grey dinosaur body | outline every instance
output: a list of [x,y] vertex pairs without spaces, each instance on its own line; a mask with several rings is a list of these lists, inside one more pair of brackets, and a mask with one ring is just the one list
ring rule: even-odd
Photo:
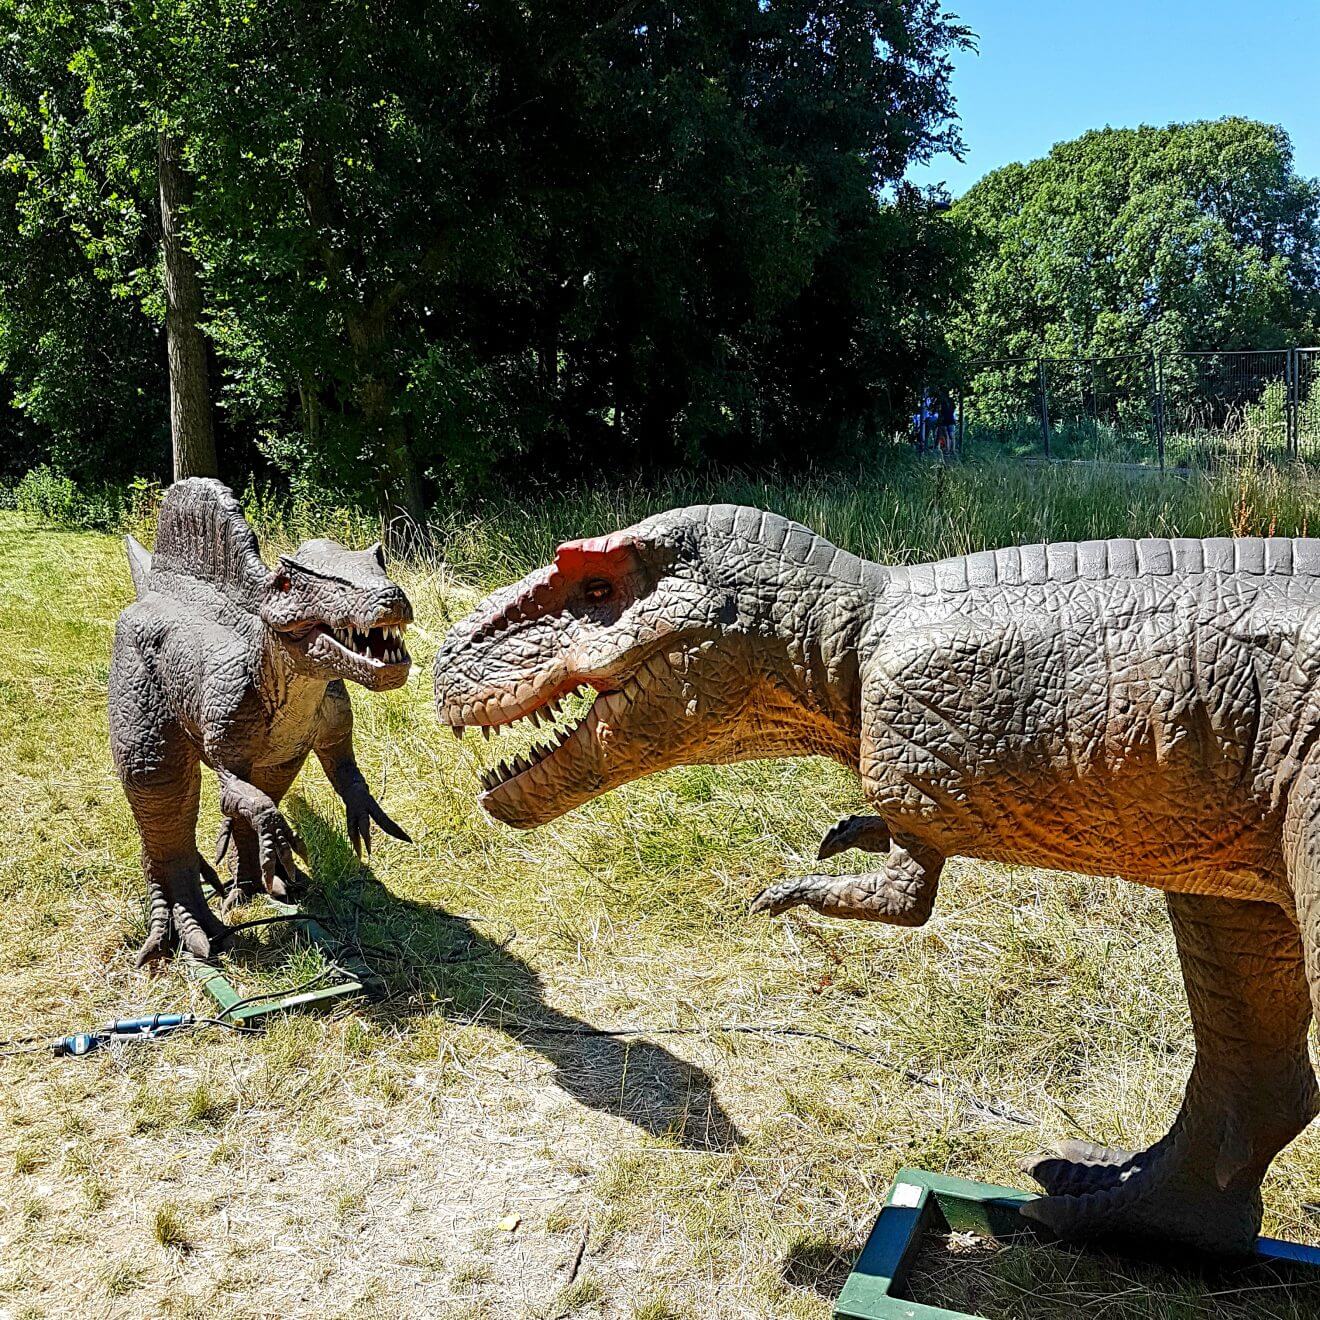
[[232,849],[235,875],[230,897],[259,889],[282,896],[299,877],[294,855],[302,846],[277,807],[310,752],[314,749],[347,809],[349,831],[356,847],[369,838],[369,822],[406,839],[373,798],[353,756],[351,709],[345,679],[381,691],[405,682],[411,663],[402,638],[412,610],[402,590],[387,577],[379,547],[356,553],[328,541],[309,542],[268,570],[233,495],[215,480],[191,479],[172,485],[162,504],[154,554],[128,538],[129,561],[138,598],[118,618],[109,679],[110,740],[114,761],[139,829],[150,900],[150,929],[138,963],[165,956],[180,942],[197,957],[208,958],[224,941],[228,929],[208,908],[201,881],[222,887],[195,843],[202,763],[218,775],[223,824],[217,861]]
[[675,764],[823,753],[858,770],[873,814],[843,820],[824,837],[822,857],[858,847],[884,856],[868,875],[804,875],[770,887],[752,906],[773,914],[801,902],[829,915],[918,925],[930,914],[944,859],[956,855],[1121,876],[1167,890],[1199,1051],[1183,1108],[1169,1135],[1144,1153],[1075,1144],[1032,1167],[1050,1194],[1029,1211],[1064,1233],[1161,1235],[1215,1250],[1244,1250],[1260,1224],[1260,1181],[1271,1159],[1316,1113],[1317,1094],[1306,1045],[1312,989],[1320,999],[1320,712],[1316,697],[1320,542],[1281,539],[1115,541],[1013,548],[911,567],[883,567],[844,553],[800,525],[753,509],[705,505],[659,515],[611,537],[562,546],[555,564],[496,594],[452,630],[436,661],[440,716],[456,727],[499,726],[553,710],[559,696],[585,684],[599,693],[585,720],[538,753],[488,774],[481,802],[501,821],[532,827],[635,777]]

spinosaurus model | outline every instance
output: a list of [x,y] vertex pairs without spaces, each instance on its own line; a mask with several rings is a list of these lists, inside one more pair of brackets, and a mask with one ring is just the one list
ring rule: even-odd
[[263,563],[253,534],[231,492],[217,481],[193,478],[172,485],[163,499],[154,554],[129,537],[126,542],[137,601],[122,612],[117,623],[108,684],[110,737],[114,762],[138,826],[149,893],[149,932],[137,965],[168,956],[179,944],[203,960],[222,948],[229,929],[209,908],[200,881],[222,888],[213,869],[196,849],[201,762],[217,773],[223,816],[216,864],[233,848],[233,880],[226,901],[261,890],[283,898],[301,878],[293,855],[306,853],[278,806],[312,749],[346,807],[348,835],[358,853],[370,846],[370,821],[398,839],[409,839],[376,802],[353,756],[352,712],[345,679],[377,692],[404,684],[412,664],[403,637],[413,613],[405,593],[386,574],[380,545],[356,553],[328,540],[308,541],[272,571]]
[[821,858],[855,847],[881,856],[870,874],[793,877],[763,891],[752,909],[772,914],[803,903],[827,915],[917,926],[930,914],[944,860],[953,855],[1123,877],[1165,890],[1191,1009],[1197,1056],[1181,1109],[1168,1135],[1140,1153],[1073,1142],[1027,1166],[1048,1193],[1023,1212],[1066,1236],[1130,1235],[1168,1239],[1211,1251],[1247,1251],[1261,1224],[1261,1180],[1272,1159],[1318,1112],[1306,1039],[1320,968],[1320,540],[1115,540],[1013,547],[914,566],[884,567],[842,551],[800,524],[747,507],[701,506],[666,512],[611,536],[562,544],[553,564],[492,595],[450,632],[435,662],[437,712],[459,733],[553,716],[561,696],[584,687],[597,693],[583,721],[484,776],[480,802],[496,820],[530,829],[629,781],[674,765],[824,754],[858,771],[873,813],[844,819],[824,836]]

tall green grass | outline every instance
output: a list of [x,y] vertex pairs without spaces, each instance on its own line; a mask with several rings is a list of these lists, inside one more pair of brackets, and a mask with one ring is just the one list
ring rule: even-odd
[[[583,483],[549,496],[493,501],[474,511],[437,511],[417,544],[461,577],[487,588],[548,560],[560,539],[608,532],[666,508],[705,502],[731,502],[769,509],[807,524],[845,549],[881,562],[913,562],[1015,543],[1129,536],[1306,535],[1320,502],[1320,475],[1300,467],[1242,466],[1178,476],[1104,468],[1081,468],[996,462],[945,466],[904,455],[883,458],[851,471],[800,474],[673,476],[656,481],[611,485]],[[254,511],[259,530],[277,540],[295,540],[317,528],[335,527],[351,538],[378,534],[378,528],[367,520],[356,526],[341,512],[305,506],[277,508],[268,504]]]
[[[398,524],[386,528],[370,513],[311,496],[288,497],[269,487],[249,486],[242,494],[247,515],[263,540],[280,545],[327,534],[356,545],[387,535],[410,557],[447,566],[450,573],[483,588],[511,579],[549,558],[560,539],[612,531],[663,509],[702,502],[732,502],[767,508],[803,522],[848,550],[884,562],[910,562],[1014,543],[1123,536],[1307,535],[1320,502],[1320,472],[1299,463],[1272,465],[1249,456],[1211,471],[1161,474],[1119,467],[1026,464],[1005,459],[946,465],[888,450],[851,469],[799,473],[687,472],[621,482],[586,480],[521,496],[506,493],[469,508],[438,506],[424,525]],[[143,482],[121,493],[80,491],[71,481],[43,472],[26,479],[16,492],[18,507],[59,525],[133,531],[149,540],[160,488]]]

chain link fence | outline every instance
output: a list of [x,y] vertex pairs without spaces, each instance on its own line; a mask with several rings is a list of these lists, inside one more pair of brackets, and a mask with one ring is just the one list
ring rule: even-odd
[[1266,459],[1300,458],[1320,462],[1320,347],[1269,350],[1131,354],[1084,358],[1024,357],[972,360],[963,365],[956,388],[958,446],[969,452],[1176,467],[1206,466],[1244,454]]

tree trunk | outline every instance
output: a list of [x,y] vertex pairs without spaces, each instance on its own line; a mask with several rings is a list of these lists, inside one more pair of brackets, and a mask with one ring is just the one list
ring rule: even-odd
[[360,380],[358,395],[366,432],[376,443],[381,465],[379,486],[380,513],[387,526],[387,540],[400,542],[409,535],[407,527],[391,529],[391,525],[401,517],[412,523],[421,524],[423,517],[422,499],[415,461],[400,418],[395,414],[392,388],[380,376],[367,371]]
[[387,528],[386,539],[400,542],[408,536],[408,529],[391,527],[401,517],[419,525],[423,519],[421,492],[415,460],[401,419],[395,408],[395,386],[380,369],[386,357],[386,330],[390,312],[387,300],[379,300],[370,309],[353,309],[345,318],[354,357],[357,380],[355,391],[368,446],[377,466],[376,482],[380,514]]
[[198,324],[203,307],[195,259],[182,240],[179,210],[187,202],[189,180],[181,164],[177,142],[163,131],[158,138],[158,165],[166,303],[166,329],[174,476],[176,480],[191,476],[217,476],[218,468],[209,392],[205,341]]

